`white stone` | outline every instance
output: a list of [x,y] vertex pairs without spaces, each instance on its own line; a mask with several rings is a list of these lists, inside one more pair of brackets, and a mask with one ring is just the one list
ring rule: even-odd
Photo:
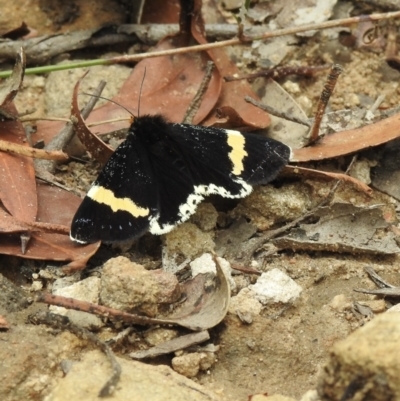
[[388,312],[393,313],[397,313],[395,312],[399,313],[400,311],[400,304],[397,304],[391,307],[391,308],[387,310],[387,314]]
[[263,304],[276,303],[294,303],[299,297],[302,291],[301,287],[285,273],[276,268],[262,274],[254,285],[250,285],[249,287],[255,294],[256,299]]
[[[83,280],[66,287],[60,288],[54,291],[53,294],[88,302],[99,303],[100,281],[99,277],[89,277]],[[85,328],[99,328],[104,325],[100,318],[92,314],[84,312],[73,310],[62,308],[64,307],[51,306],[50,311],[58,314],[67,316],[73,323]]]

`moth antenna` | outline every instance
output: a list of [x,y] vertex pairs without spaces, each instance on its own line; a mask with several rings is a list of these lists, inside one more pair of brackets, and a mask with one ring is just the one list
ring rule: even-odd
[[144,67],[144,72],[141,84],[139,93],[138,106],[138,118],[140,115],[140,108],[142,92],[144,82],[146,74],[146,67]]
[[81,94],[89,96],[96,97],[101,99],[106,100],[112,103],[113,103],[127,111],[132,117],[132,119],[135,119],[135,117],[133,113],[128,109],[124,106],[117,102],[111,99],[98,95],[96,95],[88,93],[82,92]]

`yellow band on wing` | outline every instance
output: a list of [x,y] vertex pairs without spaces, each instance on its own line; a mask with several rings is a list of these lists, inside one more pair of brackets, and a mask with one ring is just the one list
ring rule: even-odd
[[227,139],[228,144],[232,149],[229,154],[229,157],[233,164],[233,169],[232,173],[235,175],[240,175],[244,169],[243,162],[244,158],[249,154],[244,150],[245,144],[245,138],[240,132],[232,130],[226,130],[228,138]]
[[149,208],[143,208],[137,205],[129,198],[119,198],[115,197],[114,193],[110,190],[100,186],[93,186],[87,194],[88,197],[95,201],[99,203],[103,203],[111,208],[113,212],[121,211],[125,211],[129,213],[135,217],[144,217],[149,215]]

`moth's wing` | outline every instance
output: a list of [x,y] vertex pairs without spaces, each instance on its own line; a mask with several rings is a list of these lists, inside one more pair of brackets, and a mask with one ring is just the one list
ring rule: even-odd
[[150,231],[154,234],[160,234],[170,231],[175,225],[187,220],[195,211],[198,205],[206,195],[216,194],[229,198],[241,198],[247,196],[252,190],[252,184],[265,183],[275,178],[279,171],[288,162],[290,150],[287,146],[275,141],[254,135],[248,137],[236,131],[179,124],[168,124],[166,139],[160,143],[151,152],[153,165],[158,184],[158,190],[160,202],[159,215],[151,220]]
[[226,197],[239,198],[246,196],[251,190],[252,185],[266,183],[273,180],[288,162],[290,157],[290,148],[282,143],[256,134],[243,134],[238,131],[214,128],[174,124],[173,136],[180,147],[182,153],[188,157],[189,167],[197,184],[206,187],[205,194],[219,194]]
[[184,157],[171,142],[167,136],[164,140],[159,142],[153,146],[150,153],[152,165],[154,173],[157,178],[157,191],[159,199],[159,204],[158,215],[152,218],[150,222],[150,233],[158,235],[169,232],[177,225],[187,220],[194,212],[198,203],[203,200],[203,196],[196,194],[194,190],[195,184],[192,173],[188,166]]
[[243,180],[252,185],[265,184],[275,179],[279,173],[288,163],[290,159],[291,153],[290,147],[276,140],[259,135],[248,133],[242,134],[245,139],[245,150],[248,155],[244,159],[243,163],[244,167],[243,171],[240,176]]
[[158,197],[155,179],[149,159],[147,150],[144,146],[140,138],[135,135],[130,135],[116,150],[110,158],[94,183],[78,209],[72,222],[70,235],[73,240],[83,243],[90,243],[100,240],[104,242],[117,242],[136,238],[148,231],[150,219],[158,214]]

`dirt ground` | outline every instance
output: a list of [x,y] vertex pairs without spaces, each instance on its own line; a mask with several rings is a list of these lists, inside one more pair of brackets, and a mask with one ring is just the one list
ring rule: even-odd
[[[400,286],[400,264],[398,255],[369,254],[290,250],[286,249],[272,254],[259,253],[256,259],[258,269],[266,272],[278,267],[303,288],[301,295],[294,304],[276,304],[267,306],[248,324],[244,323],[234,314],[228,314],[224,321],[211,331],[211,342],[219,347],[215,364],[192,379],[227,400],[247,400],[250,394],[267,393],[271,395],[277,393],[300,400],[307,391],[315,389],[333,344],[343,339],[387,308],[388,304],[374,296],[354,292],[354,288],[374,288],[365,271],[366,266],[371,267],[387,281],[396,286]],[[0,398],[5,401],[28,399],[42,400],[64,375],[59,366],[61,360],[79,360],[82,354],[93,347],[69,333],[57,333],[43,326],[33,326],[27,320],[27,315],[46,306],[33,303],[27,306],[24,294],[34,297],[38,271],[55,265],[3,256],[0,259],[0,273],[8,279],[0,283],[0,315],[5,315],[11,327],[9,331],[0,331],[0,379]],[[389,67],[385,60],[384,48],[375,50],[341,46],[336,39],[331,41],[324,37],[318,36],[299,41],[284,59],[283,64],[295,61],[305,65],[339,62],[344,68],[330,103],[331,110],[366,108],[380,95],[386,95],[380,108],[385,109],[398,106],[400,98],[399,72]],[[29,27],[40,27],[39,35],[97,27],[111,22],[120,23],[126,20],[126,8],[116,1],[95,1],[54,2],[41,0],[15,1],[0,0],[2,14],[16,20],[23,19]],[[56,75],[27,76],[23,88],[16,101],[19,111],[35,107],[37,115],[49,112],[45,101],[68,118],[68,105],[61,105],[72,90],[72,81],[82,73],[77,71],[73,78],[65,80]],[[323,71],[310,78],[294,77],[284,78],[278,81],[301,105],[308,106],[307,114],[312,115],[326,76]],[[118,252],[104,247],[91,264],[92,269]],[[233,276],[239,289],[257,280],[257,275]],[[369,316],[354,312],[354,302],[364,303],[372,312]],[[60,168],[58,174],[67,182],[76,184],[75,179],[67,180],[72,166]],[[110,76],[108,84],[111,97],[122,83]],[[157,248],[148,258],[160,262],[161,242],[153,241]],[[330,163],[314,163],[313,167],[319,166],[325,169],[345,163],[341,160]],[[114,351],[121,356],[132,351],[127,343]],[[95,177],[96,171],[91,163],[86,185]],[[326,192],[330,187],[330,182],[317,182],[316,186]],[[170,358],[159,357],[152,364],[170,364]],[[393,199],[388,203],[394,210],[398,208],[397,200]],[[122,67],[114,74],[127,74],[128,67]],[[251,71],[258,67],[251,63],[242,70]],[[354,197],[360,196],[357,189],[348,188]],[[54,94],[62,94],[59,105]],[[285,178],[280,178],[280,185],[285,185]],[[81,184],[80,190],[87,190],[87,186]],[[123,254],[132,256],[134,250]],[[48,285],[42,277],[42,286]],[[49,85],[50,80],[58,85]],[[105,70],[99,70],[97,77]]]

